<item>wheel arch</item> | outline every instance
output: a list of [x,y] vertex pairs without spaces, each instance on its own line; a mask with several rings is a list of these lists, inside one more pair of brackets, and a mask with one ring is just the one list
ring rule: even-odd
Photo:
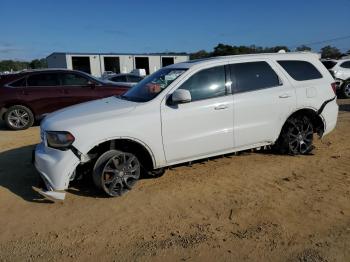
[[136,154],[139,159],[144,167],[149,170],[153,170],[156,166],[156,163],[154,155],[151,149],[147,144],[140,140],[132,137],[118,137],[112,138],[107,140],[96,143],[88,150],[87,155],[94,155],[99,154],[112,149],[129,151]]
[[33,108],[26,103],[25,103],[22,101],[17,100],[13,100],[4,104],[0,110],[0,119],[4,120],[5,113],[6,113],[8,109],[12,106],[24,106],[31,110],[35,119],[36,119],[37,116],[35,110],[33,110]]
[[283,128],[287,122],[291,117],[302,116],[307,116],[310,120],[312,124],[315,133],[317,133],[321,138],[325,130],[325,124],[324,120],[321,115],[317,113],[317,109],[309,107],[306,108],[302,108],[298,109],[290,114],[286,119],[281,127],[278,134],[278,138],[279,137],[283,129]]

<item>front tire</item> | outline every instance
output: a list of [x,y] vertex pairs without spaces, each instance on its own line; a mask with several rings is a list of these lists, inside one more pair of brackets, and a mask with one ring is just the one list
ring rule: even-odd
[[109,150],[100,156],[96,162],[93,171],[93,180],[96,187],[104,191],[108,196],[113,197],[120,196],[132,189],[132,188],[140,177],[141,169],[141,165],[138,159],[135,155],[131,153],[114,150]]
[[4,119],[6,124],[9,129],[16,130],[23,130],[27,129],[33,125],[34,121],[34,116],[31,110],[25,106],[19,105],[14,105],[9,108],[6,112],[4,116]]
[[311,122],[309,118],[305,116],[295,116],[297,117],[292,117],[287,120],[276,143],[276,148],[280,153],[293,155],[308,154],[314,149],[313,142],[313,127]]
[[341,96],[344,98],[350,98],[350,81],[347,81],[343,83],[341,87]]

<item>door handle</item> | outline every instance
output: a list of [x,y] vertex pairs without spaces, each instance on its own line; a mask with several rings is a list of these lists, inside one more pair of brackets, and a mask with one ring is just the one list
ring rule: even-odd
[[227,105],[223,104],[217,106],[213,109],[217,110],[221,110],[226,109],[229,107]]
[[291,95],[287,93],[279,95],[279,98],[287,98],[291,97]]

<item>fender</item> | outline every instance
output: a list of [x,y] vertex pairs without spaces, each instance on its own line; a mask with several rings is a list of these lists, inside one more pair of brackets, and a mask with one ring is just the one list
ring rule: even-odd
[[79,160],[84,161],[89,158],[87,155],[87,153],[95,147],[105,142],[121,139],[130,140],[135,142],[139,144],[145,148],[151,157],[153,166],[155,169],[156,165],[157,167],[155,157],[152,150],[151,149],[147,144],[142,141],[138,139],[133,137],[123,136],[117,136],[115,137],[109,137],[111,138],[101,140],[94,143],[88,148],[86,153],[85,154],[81,152],[75,147],[72,145],[70,148],[71,151],[77,156]]

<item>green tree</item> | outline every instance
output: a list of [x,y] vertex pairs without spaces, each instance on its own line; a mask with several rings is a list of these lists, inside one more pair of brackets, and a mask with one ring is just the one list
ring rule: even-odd
[[6,60],[2,60],[4,61],[0,61],[0,71],[18,71],[29,68],[29,63],[27,62],[20,61]]
[[313,50],[309,47],[305,45],[300,45],[302,46],[298,46],[296,49],[296,51],[309,51]]
[[36,69],[47,68],[47,64],[46,59],[35,59],[33,60],[29,63],[29,67],[32,69]]
[[42,58],[44,59],[35,59],[30,62],[22,61],[6,60],[0,61],[0,72],[5,71],[19,71],[25,69],[34,69],[47,68],[47,64],[46,59]]
[[229,45],[220,43],[215,47],[214,48],[214,52],[213,50],[212,56],[221,56],[230,55],[234,55],[238,54],[238,51],[236,47]]
[[200,50],[200,51],[190,54],[190,58],[191,60],[198,59],[206,58],[210,56],[210,52],[209,54],[208,52],[204,50]]
[[341,53],[339,49],[335,47],[333,47],[329,45],[325,46],[326,47],[321,48],[321,57],[323,58],[327,58],[336,59],[340,57]]

